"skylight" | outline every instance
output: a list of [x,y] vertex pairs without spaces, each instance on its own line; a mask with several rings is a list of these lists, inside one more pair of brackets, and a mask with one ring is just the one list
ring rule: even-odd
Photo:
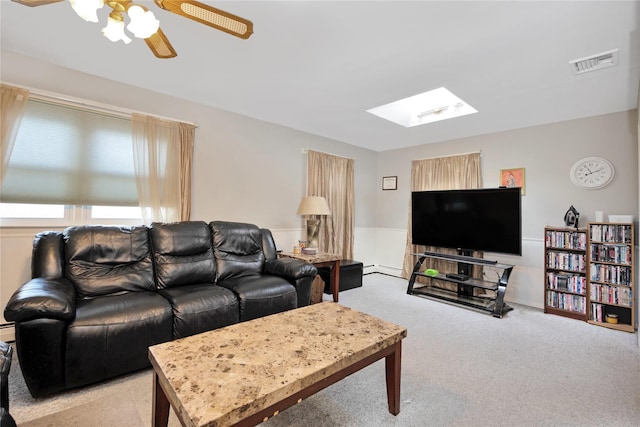
[[462,116],[478,112],[472,107],[445,88],[441,87],[436,89],[406,98],[384,105],[367,110],[367,112],[405,127],[411,127]]

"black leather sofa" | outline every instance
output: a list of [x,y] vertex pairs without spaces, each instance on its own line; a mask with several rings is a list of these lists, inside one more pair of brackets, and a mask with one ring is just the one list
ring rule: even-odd
[[15,421],[9,412],[9,372],[11,367],[13,348],[7,343],[0,341],[0,427],[16,427]]
[[6,320],[15,322],[16,348],[23,375],[32,397],[41,397],[67,389],[89,384],[149,366],[148,346],[310,304],[311,284],[318,271],[313,265],[294,259],[278,258],[271,232],[251,224],[217,221],[209,223],[192,221],[129,227],[94,226],[69,227],[62,232],[41,232],[34,238],[32,258],[32,279],[20,287],[11,297],[4,311]]

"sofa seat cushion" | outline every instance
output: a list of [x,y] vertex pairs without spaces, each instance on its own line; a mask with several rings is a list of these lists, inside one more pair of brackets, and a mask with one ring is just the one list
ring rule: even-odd
[[108,378],[149,366],[148,353],[149,346],[168,341],[172,339],[172,307],[165,298],[154,292],[132,292],[128,293],[78,301],[75,320],[68,326],[66,338],[65,376],[67,388],[83,385],[94,382],[96,378]]
[[219,282],[218,284],[233,291],[238,298],[240,307],[240,321],[244,321],[253,319],[288,310],[297,308],[297,295],[295,287],[286,280],[277,276],[254,275],[248,276],[232,278]]
[[226,288],[207,283],[164,289],[158,292],[170,302],[173,312],[173,338],[176,339],[223,327],[239,322],[239,305],[235,294]]

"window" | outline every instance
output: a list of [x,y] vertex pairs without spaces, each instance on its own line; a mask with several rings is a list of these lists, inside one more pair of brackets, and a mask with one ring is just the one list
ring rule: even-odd
[[65,227],[72,224],[104,224],[137,225],[143,222],[141,211],[139,207],[123,206],[84,206],[64,205],[0,203],[0,226],[27,227]]
[[141,209],[139,207],[121,206],[91,206],[91,215],[90,215],[92,219],[142,219]]
[[50,225],[87,223],[99,220],[121,223],[126,220],[142,221],[138,201],[135,179],[130,118],[38,99],[29,99],[2,186],[0,213],[3,225]]
[[64,213],[65,205],[33,204],[1,203],[0,204],[0,218],[9,218],[13,219],[22,218],[36,219],[37,218],[41,219],[48,218],[64,218]]
[[367,112],[405,127],[411,127],[462,116],[479,112],[444,87],[439,88],[412,96],[387,104],[367,110]]

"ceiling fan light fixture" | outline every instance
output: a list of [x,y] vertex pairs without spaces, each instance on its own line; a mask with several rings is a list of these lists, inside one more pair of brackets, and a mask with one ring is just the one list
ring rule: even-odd
[[[128,15],[128,24],[126,28],[137,38],[142,38],[153,53],[158,58],[174,58],[177,53],[159,26],[159,22],[152,13],[144,6],[134,3],[142,0],[68,0],[75,13],[83,19],[92,22],[99,22],[97,11],[107,4],[112,10],[107,21],[107,25],[102,30],[103,35],[111,41],[116,42],[122,40],[126,45],[132,41],[125,32],[124,14]],[[216,8],[207,5],[196,0],[154,0],[155,4],[160,8],[243,39],[249,38],[253,32],[253,23],[248,20]],[[65,1],[66,0],[12,0],[20,4],[32,7]]]
[[80,17],[86,21],[91,22],[98,22],[97,10],[101,9],[104,5],[104,0],[69,0],[72,8]]
[[147,10],[143,7],[138,5],[132,5],[127,9],[127,13],[131,21],[127,27],[127,28],[135,37],[144,39],[148,38],[157,32],[159,28],[159,20],[157,20],[152,12]]
[[178,56],[175,50],[161,29],[157,29],[159,30],[154,34],[148,38],[144,39],[144,40],[147,45],[151,50],[156,57],[161,58],[172,58]]
[[124,29],[124,22],[122,16],[119,12],[114,11],[110,15],[107,22],[107,26],[102,29],[103,35],[112,42],[116,42],[122,40],[125,44],[129,44],[132,40],[125,34]]
[[245,34],[248,30],[248,26],[244,23],[221,11],[216,11],[208,9],[195,5],[187,3],[183,3],[180,8],[186,15],[197,19],[212,26],[223,29],[236,35],[240,35]]
[[243,39],[248,39],[253,33],[253,22],[233,14],[193,0],[155,0],[155,3],[161,8],[225,32]]

